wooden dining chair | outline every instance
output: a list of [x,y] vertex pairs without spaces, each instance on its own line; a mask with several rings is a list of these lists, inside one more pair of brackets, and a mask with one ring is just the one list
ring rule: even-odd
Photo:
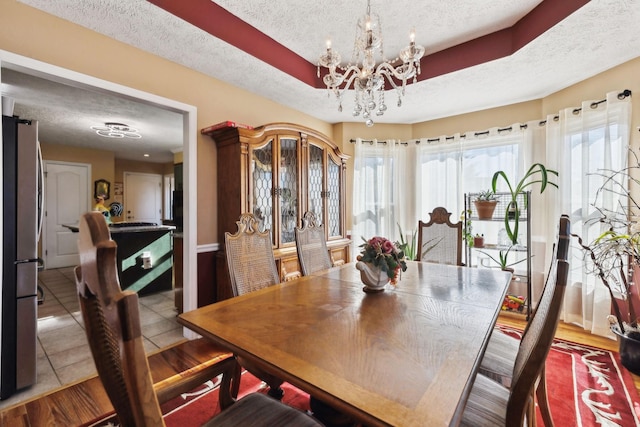
[[[479,369],[480,373],[498,382],[508,388],[511,386],[514,366],[521,340],[508,335],[496,328],[493,332],[490,339]],[[548,275],[541,295],[552,291],[549,282],[553,275],[556,260],[567,260],[570,243],[570,221],[568,215],[562,215],[559,221],[557,239],[553,246],[552,258]],[[553,425],[547,394],[545,368],[543,367],[540,377],[536,386],[535,392],[545,426],[549,427]],[[537,306],[531,314],[530,321],[525,328],[522,335],[524,337],[528,331],[531,321],[537,312]]]
[[[259,222],[253,214],[244,212],[236,223],[238,228],[236,233],[225,232],[225,250],[233,297],[238,296],[280,283],[277,267],[275,261],[269,229],[262,232],[258,229]],[[280,400],[285,392],[281,389],[282,380],[266,372],[244,358],[238,358],[240,365],[269,385],[269,395]],[[238,390],[234,387],[233,392]]]
[[554,338],[567,281],[569,268],[568,261],[559,259],[554,262],[554,271],[547,285],[549,290],[543,294],[536,310],[536,315],[532,317],[526,334],[522,337],[515,360],[510,389],[482,374],[477,374],[464,411],[461,425],[477,427],[488,426],[519,426],[535,424],[535,405],[532,396],[537,381],[540,377]]
[[253,426],[285,426],[294,425],[317,426],[321,425],[304,413],[259,393],[253,393],[235,402],[231,391],[237,364],[235,358],[225,351],[221,351],[222,356],[206,378],[200,378],[194,385],[191,381],[186,389],[176,389],[176,381],[189,378],[189,371],[164,381],[162,385],[154,384],[144,348],[138,306],[138,295],[134,292],[121,290],[117,274],[115,241],[111,240],[106,222],[100,212],[88,212],[80,218],[78,243],[81,265],[75,268],[76,285],[87,337],[100,379],[119,419],[121,426],[151,427],[164,426],[158,395],[164,385],[171,387],[178,393],[171,396],[165,394],[166,400],[188,391],[214,377],[222,375],[219,396],[221,414],[213,418],[206,426],[227,426],[248,425],[248,419]]
[[296,246],[299,263],[302,271],[302,275],[305,276],[318,271],[327,269],[332,267],[333,263],[329,254],[326,241],[324,225],[318,224],[314,213],[309,211],[304,214],[302,219],[303,223],[302,227],[296,227],[295,232]]
[[459,265],[463,265],[462,260],[462,222],[452,223],[450,220],[451,213],[447,211],[444,207],[436,207],[430,214],[430,220],[426,223],[420,220],[418,226],[418,243],[417,260],[444,264]]
[[276,284],[281,282],[279,276],[273,253],[273,249],[269,230],[259,231],[259,222],[253,214],[244,212],[236,223],[238,230],[234,233],[225,232],[225,251],[233,296],[238,296]]

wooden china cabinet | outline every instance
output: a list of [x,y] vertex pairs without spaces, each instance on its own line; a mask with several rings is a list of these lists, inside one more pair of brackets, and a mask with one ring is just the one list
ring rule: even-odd
[[220,249],[216,255],[217,300],[227,299],[232,296],[223,245],[225,232],[237,232],[236,222],[242,213],[251,212],[260,220],[262,230],[270,229],[275,259],[282,282],[301,276],[296,249],[294,228],[301,225],[301,218],[306,211],[312,211],[320,223],[324,224],[329,251],[336,264],[348,262],[350,240],[346,238],[345,225],[345,179],[347,155],[343,154],[333,141],[317,131],[298,125],[286,123],[272,123],[254,129],[230,121],[203,129],[202,133],[211,136],[217,145],[218,235]]

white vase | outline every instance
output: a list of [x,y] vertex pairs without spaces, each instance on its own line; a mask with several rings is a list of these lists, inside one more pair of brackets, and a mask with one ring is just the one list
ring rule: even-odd
[[386,285],[390,280],[386,272],[373,264],[360,261],[356,262],[356,267],[360,272],[361,280],[366,286],[362,289],[366,292],[379,292],[384,291]]

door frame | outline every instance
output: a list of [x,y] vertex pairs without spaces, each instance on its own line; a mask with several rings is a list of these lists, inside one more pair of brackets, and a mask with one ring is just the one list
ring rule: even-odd
[[[184,273],[183,277],[184,289],[184,312],[197,308],[197,134],[197,108],[194,106],[84,74],[0,49],[0,68],[7,68],[39,77],[63,82],[72,86],[90,88],[96,91],[124,97],[182,114],[183,120],[184,203],[185,209],[183,236],[184,240]],[[184,334],[190,339],[197,335],[184,327]],[[0,85],[2,82],[2,76],[0,71]],[[0,198],[0,210],[3,203]],[[0,176],[0,185],[3,180]],[[2,231],[0,226],[0,239]],[[0,263],[0,275],[2,267]]]

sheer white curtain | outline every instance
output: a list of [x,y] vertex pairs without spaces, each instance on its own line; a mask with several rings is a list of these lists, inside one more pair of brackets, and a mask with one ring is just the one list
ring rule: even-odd
[[404,232],[408,233],[416,227],[417,221],[415,211],[415,184],[416,180],[415,161],[415,144],[402,145],[393,140],[388,140],[384,143],[365,141],[357,139],[355,143],[354,170],[353,221],[352,236],[354,253],[360,252],[357,247],[362,243],[362,238],[368,239],[374,236],[384,236],[393,240],[399,240],[398,223],[402,226]]
[[[498,170],[503,170],[512,182],[519,180],[531,161],[530,150],[530,142],[525,136],[525,131],[518,123],[505,128],[492,128],[482,132],[467,132],[464,136],[464,141],[462,145],[463,153],[463,186],[464,192],[477,192],[490,189],[493,175]],[[497,191],[507,191],[507,188],[501,180]]]
[[464,191],[462,187],[462,150],[460,134],[449,137],[442,137],[431,139],[422,139],[417,147],[418,157],[416,155],[418,176],[416,192],[418,216],[416,223],[418,219],[428,222],[429,214],[435,207],[445,207],[451,214],[451,222],[457,222],[464,206],[463,199]]
[[417,147],[419,163],[417,167],[418,183],[416,196],[419,200],[417,205],[420,218],[428,221],[428,215],[435,207],[442,206],[452,213],[452,222],[457,221],[464,208],[464,194],[490,189],[494,171],[503,170],[509,177],[516,177],[521,174],[526,161],[530,160],[530,156],[526,155],[530,150],[520,125],[516,124],[506,128],[492,128],[483,132],[471,132],[433,139],[423,139]]
[[[595,192],[602,184],[602,179],[592,173],[602,170],[623,168],[627,163],[631,124],[631,98],[618,99],[618,92],[607,93],[606,102],[585,101],[580,108],[571,108],[560,111],[557,117],[547,117],[546,128],[547,165],[559,171],[559,191],[549,192],[549,222],[553,217],[556,222],[561,214],[570,215],[572,233],[579,234],[587,243],[603,232],[598,224],[590,224],[587,220],[596,214],[592,205],[595,201]],[[565,293],[562,317],[565,322],[575,323],[598,335],[611,336],[606,317],[610,312],[611,302],[604,286],[592,275],[586,275],[581,251],[574,241],[570,253],[571,268],[568,286]],[[617,202],[611,198],[603,202],[613,207]],[[549,236],[551,242],[554,236]]]

